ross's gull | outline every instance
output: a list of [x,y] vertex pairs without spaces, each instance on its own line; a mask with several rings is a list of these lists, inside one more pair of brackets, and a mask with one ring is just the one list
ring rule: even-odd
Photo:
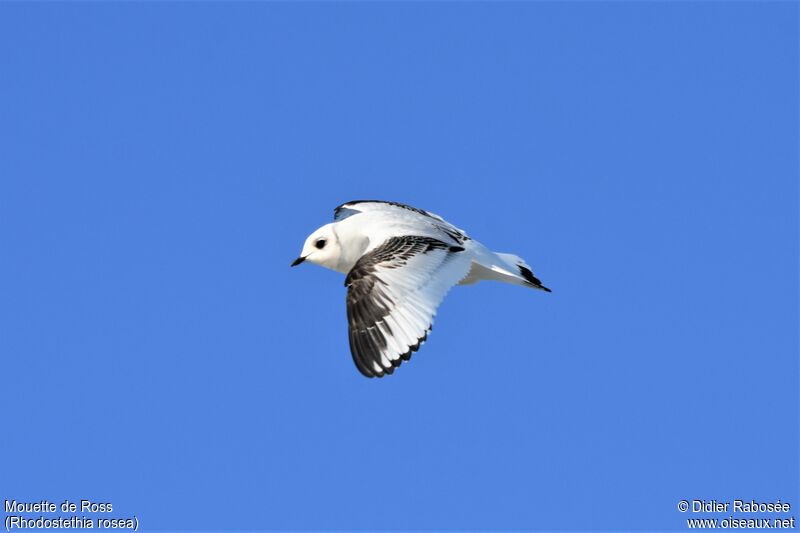
[[400,203],[372,200],[346,202],[334,210],[334,222],[320,227],[307,238],[300,256],[293,262],[292,266],[308,261],[346,274],[347,310],[351,353],[358,370],[367,377],[381,377],[392,372],[424,343],[431,328],[436,309],[452,286],[472,284],[482,280],[494,280],[551,292],[534,275],[530,266],[516,255],[493,252],[436,214]]

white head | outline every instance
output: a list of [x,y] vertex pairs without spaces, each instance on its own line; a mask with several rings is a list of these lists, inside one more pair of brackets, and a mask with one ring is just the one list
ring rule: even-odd
[[301,253],[299,257],[293,262],[291,266],[295,266],[306,260],[324,267],[336,270],[340,259],[341,251],[341,246],[336,234],[333,229],[333,223],[322,226],[312,233],[306,240]]

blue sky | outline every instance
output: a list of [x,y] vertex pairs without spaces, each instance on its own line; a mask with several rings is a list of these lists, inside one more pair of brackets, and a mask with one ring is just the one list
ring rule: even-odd
[[[779,499],[798,505],[798,5],[792,2],[406,3],[10,3],[0,6],[0,304],[3,422],[0,498],[110,501],[118,518],[136,514],[144,530],[303,529],[685,529],[679,499]],[[553,294],[488,283],[451,291],[423,350],[389,379],[367,380],[357,373],[348,350],[342,275],[311,266],[289,269],[308,233],[331,219],[334,206],[359,197],[401,201],[439,213],[494,250],[522,255]]]

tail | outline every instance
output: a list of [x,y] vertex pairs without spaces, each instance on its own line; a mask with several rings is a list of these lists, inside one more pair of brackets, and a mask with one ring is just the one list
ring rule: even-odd
[[494,252],[509,268],[514,274],[519,276],[524,280],[524,284],[531,287],[548,292],[552,292],[549,288],[545,287],[537,277],[535,277],[529,265],[521,258],[512,254]]
[[479,243],[473,242],[472,246],[473,256],[472,266],[468,274],[459,284],[464,285],[474,284],[482,280],[492,280],[539,289],[548,292],[552,291],[543,285],[539,279],[535,277],[530,266],[526,264],[524,260],[513,254],[500,253],[492,252]]

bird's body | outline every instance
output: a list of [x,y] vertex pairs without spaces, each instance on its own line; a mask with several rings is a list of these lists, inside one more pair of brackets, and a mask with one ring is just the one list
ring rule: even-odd
[[549,291],[533,274],[530,267],[518,256],[493,252],[435,214],[403,204],[380,201],[352,201],[335,208],[334,222],[321,227],[308,238],[296,264],[306,260],[346,274],[347,304],[351,351],[357,367],[367,377],[380,377],[390,373],[424,343],[431,328],[436,309],[450,288],[457,284],[469,284],[484,280],[494,280]]

